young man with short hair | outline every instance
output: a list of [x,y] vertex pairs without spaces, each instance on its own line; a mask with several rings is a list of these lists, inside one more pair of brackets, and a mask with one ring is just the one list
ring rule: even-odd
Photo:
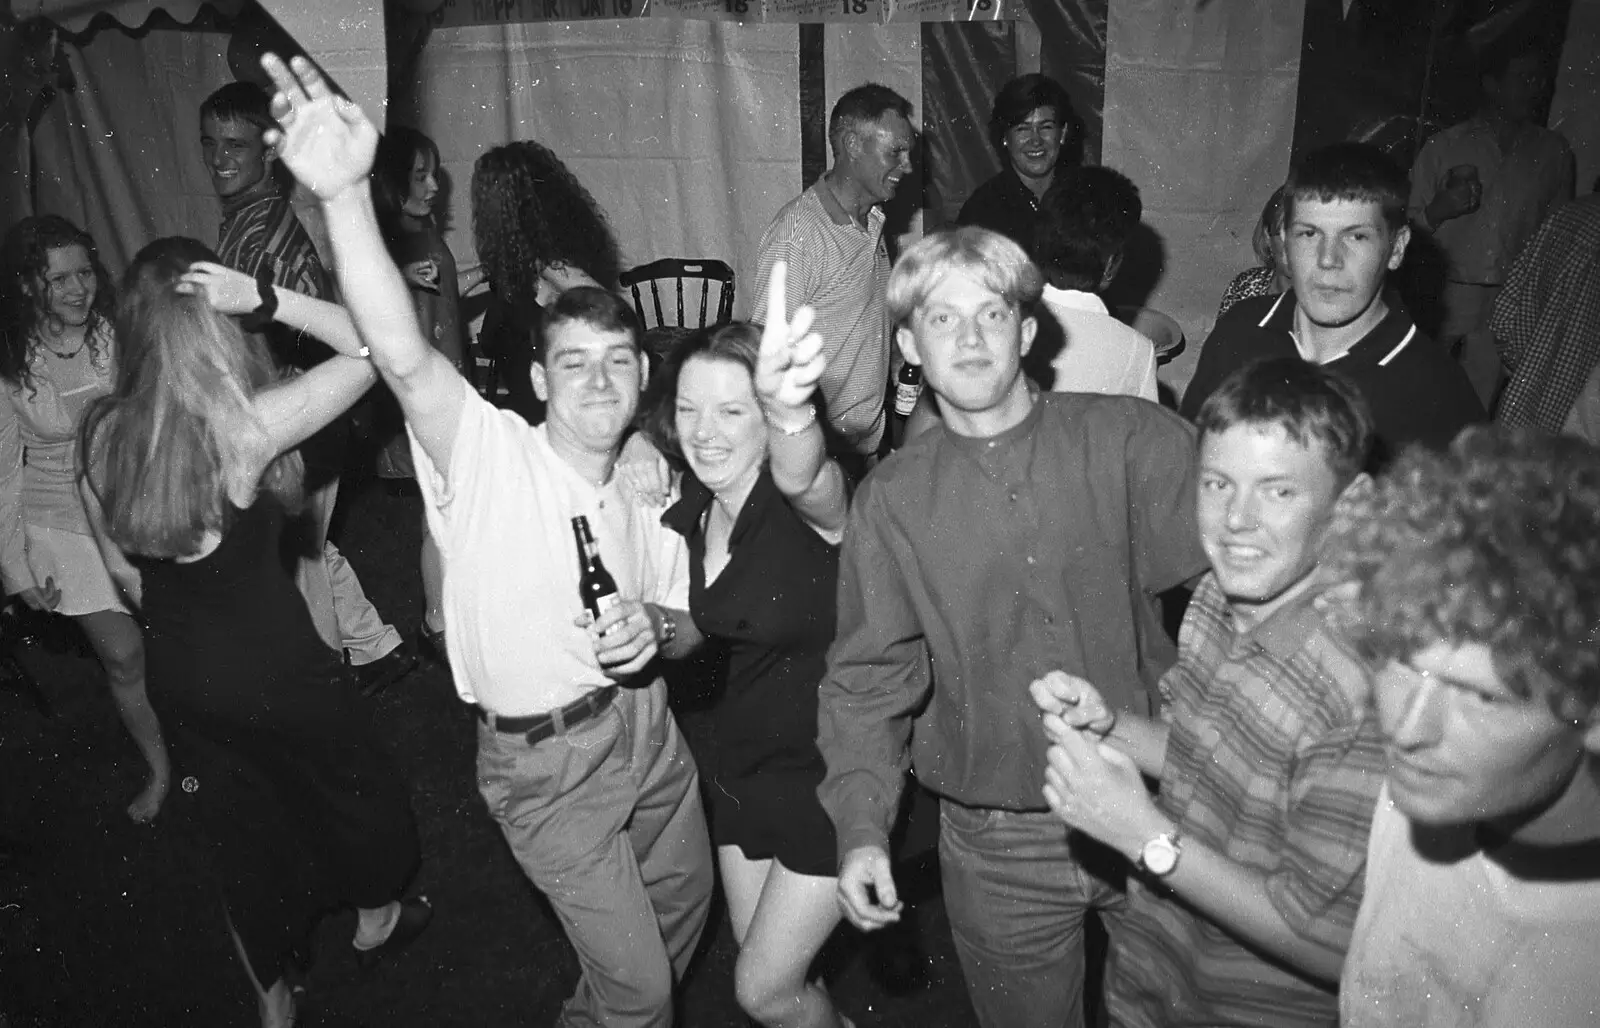
[[[253,82],[237,81],[215,90],[199,107],[203,156],[223,211],[217,251],[221,263],[282,288],[320,299],[331,299],[333,286],[311,239],[291,206],[288,176],[282,176],[274,149],[266,143],[262,135],[275,127],[266,92]],[[307,473],[306,490],[310,514],[302,526],[305,538],[296,540],[296,579],[323,641],[347,657],[364,693],[378,693],[410,674],[417,662],[394,627],[386,623],[365,594],[353,568],[327,536],[345,458],[348,418],[340,418],[301,447]],[[332,350],[305,334],[272,324],[260,326],[281,369],[306,369],[331,355]]]
[[[1361,896],[1368,822],[1383,776],[1383,750],[1367,708],[1369,680],[1360,659],[1326,626],[1320,602],[1330,583],[1319,571],[1319,547],[1340,503],[1369,489],[1370,418],[1353,387],[1323,369],[1294,358],[1252,363],[1226,380],[1200,411],[1198,536],[1213,564],[1185,612],[1178,663],[1160,683],[1167,704],[1160,721],[1110,710],[1092,681],[1056,670],[1031,686],[1053,745],[1044,792],[1061,820],[1118,851],[1140,872],[1129,881],[1129,905],[1114,934],[1105,987],[1111,1023],[1119,1028],[1155,1028],[1171,1024],[1300,1027],[1336,1023],[1334,988]],[[1160,782],[1157,796],[1150,795],[1142,775]]]
[[1036,791],[1046,753],[1027,685],[1053,666],[1102,680],[1112,704],[1147,712],[1162,662],[1147,597],[1198,575],[1206,563],[1195,538],[1192,430],[1160,406],[1128,397],[1041,393],[1020,368],[1037,327],[1030,311],[1042,288],[1038,272],[1017,243],[985,229],[965,228],[929,235],[908,249],[894,269],[887,295],[900,347],[938,397],[943,420],[879,465],[854,497],[841,552],[837,634],[820,690],[819,745],[828,767],[819,795],[837,830],[840,857],[839,896],[847,918],[864,930],[881,928],[901,916],[887,845],[908,766],[941,800],[940,856],[946,907],[972,1003],[984,1028],[1056,1028],[1083,1024],[1083,925],[1086,913],[1122,902],[1113,853],[1062,830]]
[[1404,172],[1374,145],[1350,142],[1330,145],[1306,154],[1285,185],[1285,253],[1293,288],[1280,296],[1242,301],[1221,318],[1204,345],[1179,410],[1191,420],[1224,379],[1254,359],[1295,356],[1318,365],[1330,365],[1358,388],[1372,413],[1377,443],[1375,461],[1380,465],[1413,441],[1443,447],[1466,425],[1485,420],[1486,414],[1464,372],[1442,347],[1422,333],[1408,312],[1385,289],[1386,275],[1401,266],[1411,233],[1406,221],[1407,180]]
[[[885,407],[891,363],[889,325],[885,319],[884,296],[890,270],[881,205],[892,198],[901,179],[910,172],[914,134],[911,103],[883,85],[868,83],[842,94],[830,115],[829,136],[835,163],[816,183],[782,207],[761,236],[754,281],[766,283],[777,261],[788,264],[788,318],[802,305],[815,309],[815,326],[826,342],[827,366],[819,385],[828,426],[847,451],[865,459],[879,453],[887,426]],[[751,319],[760,323],[768,318],[764,294],[753,302]]]
[[1086,392],[1137,396],[1153,402],[1158,400],[1154,343],[1110,314],[1102,296],[1120,269],[1127,240],[1140,223],[1143,208],[1137,187],[1118,171],[1098,166],[1070,169],[1041,199],[1033,254],[1046,280],[1041,300],[1060,328],[1059,348],[1050,358],[1054,391]]
[[1329,549],[1329,563],[1352,586],[1349,635],[1375,668],[1375,707],[1388,748],[1390,771],[1372,826],[1363,901],[1340,985],[1341,1023],[1348,1028],[1454,1028],[1465,1024],[1587,1028],[1600,1021],[1600,695],[1600,450],[1532,430],[1478,429],[1467,432],[1445,453],[1412,453],[1380,482],[1374,494],[1351,504]]

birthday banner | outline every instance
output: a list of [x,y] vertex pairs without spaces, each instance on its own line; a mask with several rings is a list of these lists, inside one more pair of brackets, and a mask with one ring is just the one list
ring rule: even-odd
[[835,22],[883,24],[894,23],[1015,20],[1024,9],[1022,0],[445,0],[429,17],[436,28],[537,22],[645,18],[674,18],[762,23],[812,23]]

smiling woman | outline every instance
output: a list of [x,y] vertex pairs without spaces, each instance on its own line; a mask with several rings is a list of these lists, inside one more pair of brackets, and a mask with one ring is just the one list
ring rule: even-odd
[[114,294],[91,237],[57,216],[24,218],[6,235],[0,267],[0,583],[27,606],[71,616],[86,633],[104,667],[122,719],[149,766],[148,783],[127,809],[134,821],[148,821],[157,815],[168,788],[169,765],[160,727],[146,697],[143,638],[99,550],[77,488],[76,434],[86,406],[111,390],[118,354],[109,319]]
[[1008,236],[1031,253],[1039,201],[1062,168],[1076,166],[1081,160],[1083,126],[1064,88],[1052,78],[1039,74],[1028,74],[1009,81],[996,97],[988,126],[990,140],[1004,164],[1000,173],[976,189],[958,214],[957,224],[981,226]]

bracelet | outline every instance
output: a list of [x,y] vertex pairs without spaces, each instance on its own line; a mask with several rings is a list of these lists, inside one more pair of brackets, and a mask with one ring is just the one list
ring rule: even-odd
[[256,308],[241,319],[241,327],[246,331],[257,333],[262,332],[271,325],[277,311],[278,303],[270,268],[264,265],[255,275],[260,303]]
[[763,413],[768,426],[782,435],[788,437],[798,436],[808,430],[817,421],[817,412],[815,404],[808,404],[807,408],[808,414],[807,420],[799,426],[792,428],[781,425],[773,420],[769,411],[763,406]]
[[657,642],[658,650],[663,651],[673,643],[677,636],[677,628],[675,620],[665,609],[656,608],[656,616],[652,619],[657,627]]

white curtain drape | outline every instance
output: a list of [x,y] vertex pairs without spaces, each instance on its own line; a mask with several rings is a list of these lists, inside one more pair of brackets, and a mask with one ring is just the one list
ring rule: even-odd
[[1183,355],[1162,369],[1162,380],[1181,393],[1230,277],[1255,264],[1249,240],[1263,203],[1287,175],[1294,125],[1305,0],[1112,0],[1108,14],[1103,163],[1128,175],[1141,188],[1145,223],[1159,235],[1165,270],[1147,304],[1177,318],[1189,342]]
[[[737,271],[747,267],[766,220],[799,188],[798,39],[795,25],[746,26],[708,21],[639,19],[618,22],[541,23],[436,30],[420,58],[417,112],[392,112],[396,121],[408,121],[437,141],[451,184],[451,223],[445,238],[463,266],[475,260],[470,229],[470,183],[473,161],[486,149],[510,140],[534,139],[554,150],[608,212],[628,266],[667,256],[726,260]],[[751,283],[739,282],[740,310],[746,309]]]
[[95,239],[109,268],[117,275],[136,251],[152,239],[171,234],[189,235],[214,245],[221,213],[201,158],[197,112],[200,103],[214,89],[232,79],[226,60],[227,34],[189,29],[153,29],[136,37],[112,26],[92,34],[82,47],[66,46],[78,88],[57,98],[42,119],[34,138],[38,180],[38,211],[63,215],[86,228]]

